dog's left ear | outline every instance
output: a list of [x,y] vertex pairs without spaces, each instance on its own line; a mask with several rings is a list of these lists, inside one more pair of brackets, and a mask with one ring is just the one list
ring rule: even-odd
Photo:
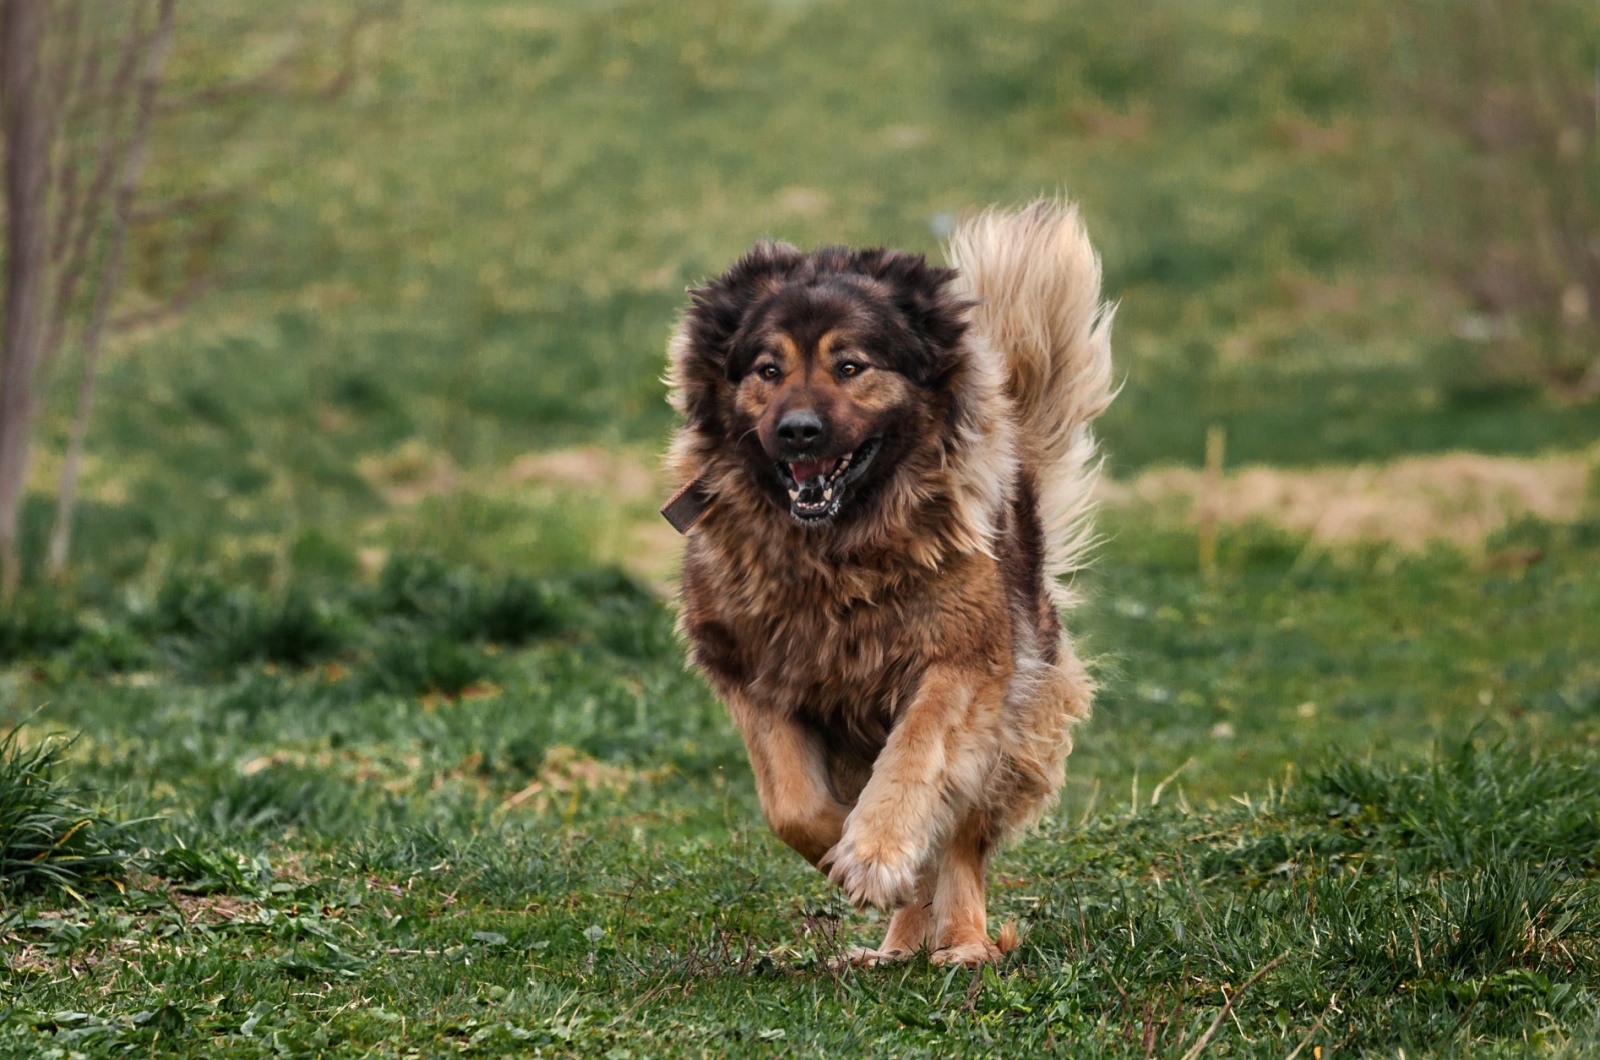
[[890,289],[893,301],[923,346],[926,357],[926,377],[918,380],[926,386],[949,369],[952,354],[956,351],[967,331],[970,311],[976,303],[955,293],[950,284],[959,275],[955,269],[930,264],[924,255],[883,249],[858,252],[856,267],[862,273],[882,283]]

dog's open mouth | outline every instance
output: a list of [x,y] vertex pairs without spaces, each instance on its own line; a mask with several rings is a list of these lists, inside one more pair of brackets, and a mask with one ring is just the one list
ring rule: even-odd
[[880,447],[881,438],[873,438],[863,443],[853,451],[839,456],[812,460],[778,461],[777,468],[789,497],[791,514],[802,522],[831,518],[837,514],[850,487],[864,472]]

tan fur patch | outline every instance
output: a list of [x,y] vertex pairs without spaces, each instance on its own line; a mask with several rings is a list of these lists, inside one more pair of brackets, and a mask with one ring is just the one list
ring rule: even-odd
[[816,343],[816,359],[819,364],[826,364],[835,344],[844,337],[838,329],[832,329],[823,334]]
[[789,334],[781,332],[774,337],[780,353],[780,361],[786,374],[798,370],[804,360],[803,354],[797,342]]

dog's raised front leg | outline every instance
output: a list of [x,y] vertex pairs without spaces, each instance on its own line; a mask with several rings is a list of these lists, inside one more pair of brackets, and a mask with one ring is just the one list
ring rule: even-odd
[[825,750],[817,734],[811,728],[777,711],[763,710],[739,698],[730,698],[731,713],[745,740],[763,812],[774,834],[814,865],[839,840],[849,808],[835,797],[829,784]]
[[997,678],[951,667],[933,667],[926,672],[910,705],[894,725],[867,784],[845,824],[844,836],[819,864],[858,906],[894,907],[914,900],[918,873],[935,848],[951,830],[957,816],[974,802],[998,755],[999,700],[1002,686]]

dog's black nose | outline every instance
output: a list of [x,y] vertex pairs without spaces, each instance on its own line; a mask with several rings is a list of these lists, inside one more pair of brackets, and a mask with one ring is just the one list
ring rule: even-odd
[[786,412],[780,420],[777,429],[778,438],[789,445],[803,447],[815,444],[822,434],[824,428],[821,419],[814,411],[807,409]]

